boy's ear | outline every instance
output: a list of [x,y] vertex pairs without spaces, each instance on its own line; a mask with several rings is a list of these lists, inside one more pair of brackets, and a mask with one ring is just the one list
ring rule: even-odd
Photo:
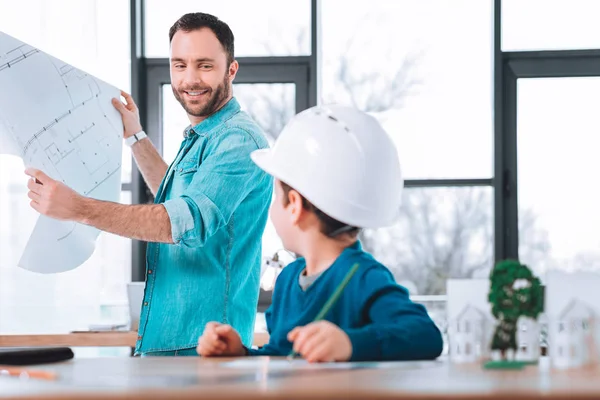
[[306,210],[304,210],[302,198],[300,194],[296,191],[292,189],[288,193],[288,199],[289,203],[287,207],[290,209],[291,213],[292,223],[297,224],[302,216]]

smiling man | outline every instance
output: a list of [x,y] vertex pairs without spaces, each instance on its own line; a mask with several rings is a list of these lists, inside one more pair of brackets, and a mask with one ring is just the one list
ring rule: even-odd
[[174,95],[188,114],[190,124],[183,134],[183,139],[175,161],[169,167],[142,130],[137,106],[128,94],[123,93],[126,104],[114,98],[113,104],[122,115],[125,142],[131,146],[137,164],[148,186],[155,196],[155,205],[123,205],[86,198],[37,170],[25,171],[32,177],[28,184],[32,207],[41,213],[54,218],[79,222],[122,236],[150,242],[147,248],[146,286],[135,353],[143,355],[197,355],[195,347],[206,323],[213,321],[231,324],[239,330],[245,345],[251,346],[258,297],[261,254],[261,242],[272,194],[272,180],[249,159],[252,151],[268,147],[264,134],[233,97],[232,84],[238,70],[238,64],[234,58],[234,36],[227,24],[208,14],[195,13],[182,16],[169,30],[171,83]]

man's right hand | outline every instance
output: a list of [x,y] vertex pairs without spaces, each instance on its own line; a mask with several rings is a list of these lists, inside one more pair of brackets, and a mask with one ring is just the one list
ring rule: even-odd
[[203,333],[199,339],[197,349],[198,354],[205,357],[224,356],[244,356],[246,353],[239,334],[229,325],[222,324],[214,322],[208,322]]
[[127,104],[123,104],[121,100],[113,97],[112,102],[113,106],[119,111],[121,115],[124,128],[124,138],[127,138],[141,131],[142,127],[140,122],[139,111],[132,97],[127,93],[121,90],[121,94],[125,99]]

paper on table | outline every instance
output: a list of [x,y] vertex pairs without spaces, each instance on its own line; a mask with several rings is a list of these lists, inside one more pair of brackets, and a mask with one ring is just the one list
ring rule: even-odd
[[393,368],[400,369],[417,369],[434,366],[440,363],[433,361],[407,362],[343,362],[321,363],[310,363],[301,359],[295,360],[273,359],[267,359],[259,357],[248,357],[248,358],[220,363],[219,366],[227,368],[238,369],[252,369],[265,368],[270,371],[285,370],[303,370],[326,369],[364,369],[368,368],[373,369]]
[[[111,105],[111,99],[121,95],[118,89],[82,71],[4,33],[0,32],[0,123],[0,153],[17,155],[22,158],[25,166],[40,169],[52,178],[62,182],[84,196],[110,201],[118,201],[120,193],[122,141],[122,124],[119,112]],[[67,271],[79,266],[92,255],[99,232],[97,229],[71,222],[58,221],[44,216],[40,216],[25,248],[18,265],[25,269],[42,273],[53,273]]]

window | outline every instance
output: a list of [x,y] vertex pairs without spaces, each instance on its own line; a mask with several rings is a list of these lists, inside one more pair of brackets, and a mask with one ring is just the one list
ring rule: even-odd
[[600,223],[600,214],[597,206],[600,202],[600,186],[597,179],[600,162],[597,156],[600,140],[597,134],[600,118],[597,111],[600,107],[600,78],[565,78],[519,79],[517,97],[518,116],[517,127],[519,227],[519,258],[539,274],[551,269],[572,270],[594,270],[600,268],[600,241],[596,228]]
[[486,178],[492,177],[492,74],[493,23],[492,2],[488,0],[422,1],[398,1],[376,0],[370,2],[367,12],[364,7],[350,7],[344,0],[323,0],[322,5],[322,95],[321,102],[351,104],[376,115],[396,142],[400,154],[404,178],[409,179]]
[[480,278],[487,277],[493,262],[492,189],[485,187],[457,187],[455,188],[404,188],[400,220],[392,227],[373,230],[366,230],[361,234],[363,246],[394,273],[397,281],[408,288],[411,295],[446,295],[446,279],[451,278]]
[[587,49],[600,47],[600,35],[598,35],[598,15],[600,15],[600,2],[592,0],[502,0],[502,51],[509,51],[573,49]]
[[145,5],[146,38],[145,45],[146,57],[169,57],[169,29],[182,15],[192,12],[205,12],[216,16],[228,24],[233,32],[235,39],[235,49],[236,57],[305,55],[310,54],[310,0],[283,1],[277,0],[256,0],[252,1],[236,0],[224,2],[189,0],[182,0],[174,2],[166,2],[162,0],[146,0]]
[[[131,241],[105,233],[100,234],[94,255],[79,268],[65,273],[50,275],[34,274],[16,266],[38,216],[29,206],[23,162],[18,158],[0,154],[0,279],[0,333],[62,333],[77,329],[86,329],[90,323],[105,322],[127,322],[126,284],[131,279]],[[0,26],[3,32],[15,37],[104,80],[126,91],[130,91],[129,60],[130,56],[129,23],[129,3],[121,0],[94,0],[78,1],[60,0],[49,2],[42,0],[26,0],[19,2],[0,0]],[[131,181],[131,155],[124,146],[122,179],[126,183]],[[123,203],[131,203],[131,192],[123,191],[121,197]]]

